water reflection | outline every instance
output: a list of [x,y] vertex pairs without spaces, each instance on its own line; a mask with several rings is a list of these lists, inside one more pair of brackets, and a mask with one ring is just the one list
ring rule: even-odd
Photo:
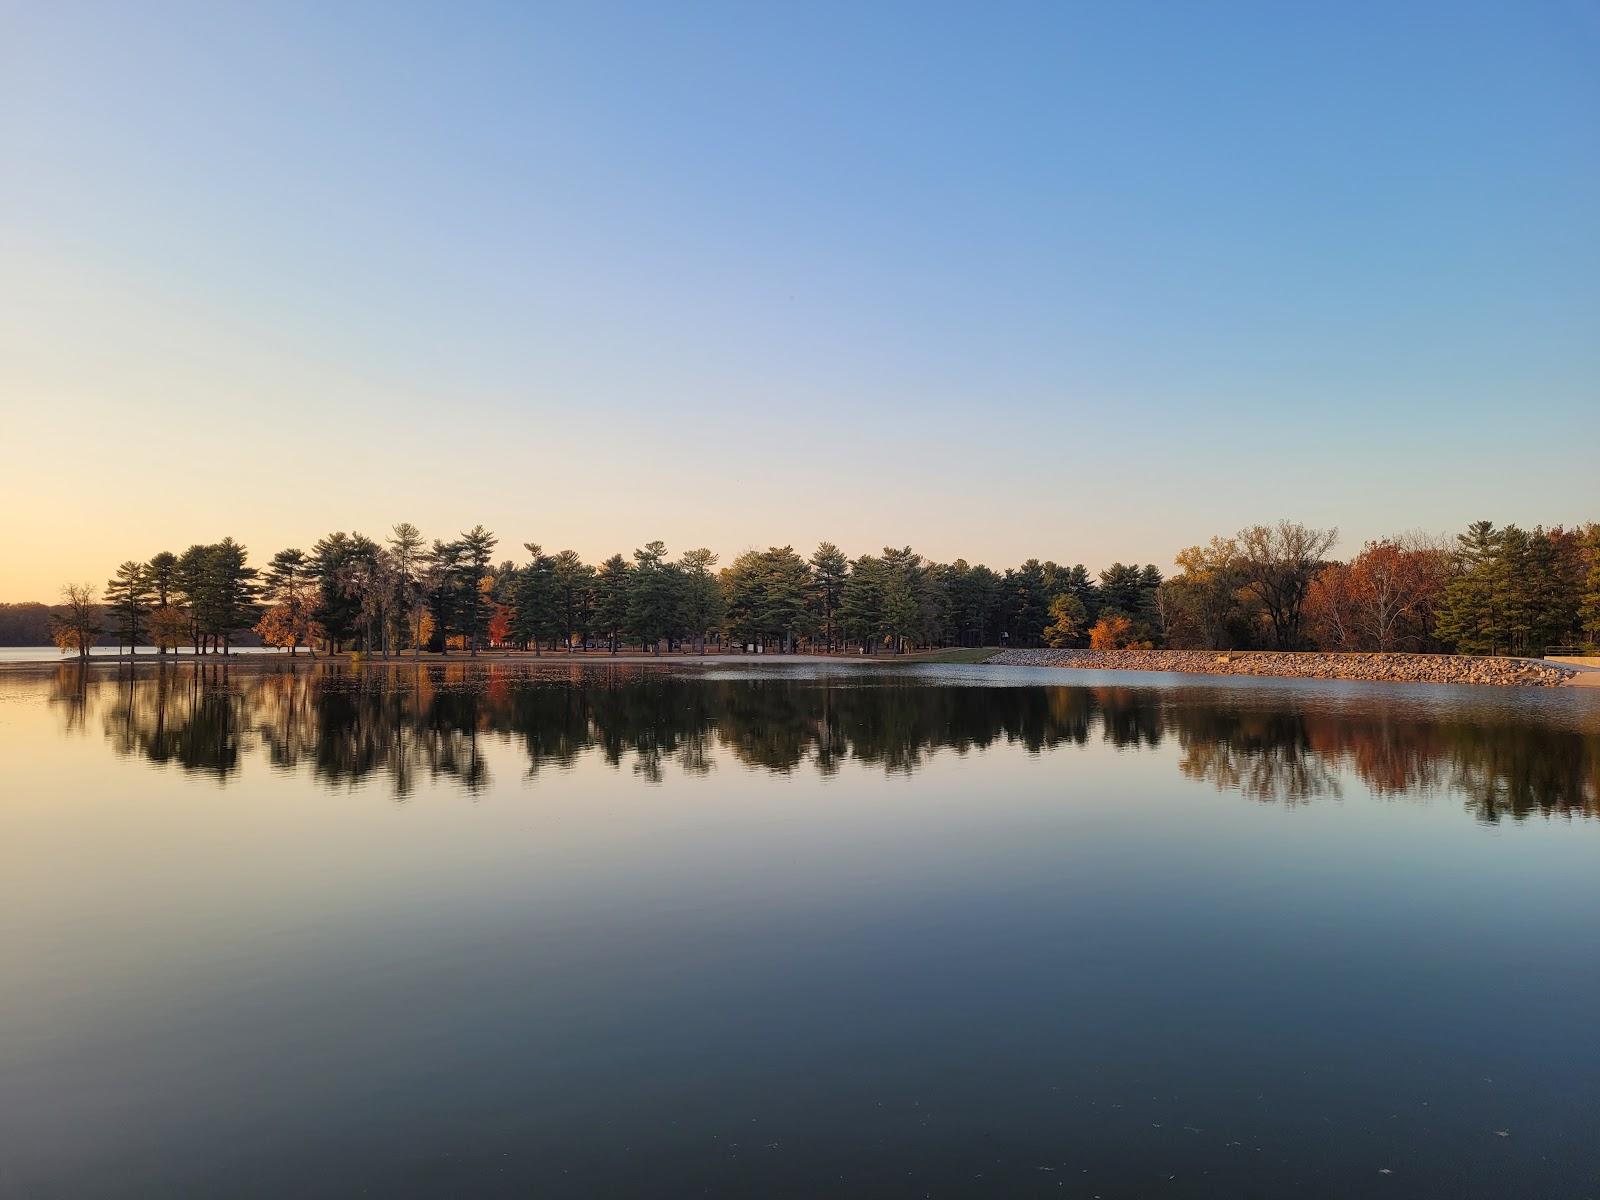
[[1441,691],[1439,701],[1383,692],[1240,687],[986,686],[980,677],[934,683],[914,673],[725,673],[640,666],[531,668],[455,663],[353,670],[323,665],[182,666],[103,673],[63,666],[51,692],[69,729],[100,727],[118,752],[226,780],[250,754],[338,786],[384,776],[398,797],[411,793],[420,779],[449,780],[474,791],[492,782],[483,739],[520,741],[530,776],[567,767],[591,752],[654,782],[668,770],[709,773],[723,754],[748,768],[785,773],[807,766],[828,777],[850,759],[892,773],[913,773],[939,750],[963,754],[1005,742],[1035,752],[1096,743],[1126,752],[1168,747],[1182,775],[1264,801],[1296,803],[1339,795],[1352,776],[1380,796],[1409,797],[1455,794],[1483,821],[1547,814],[1600,816],[1600,733],[1593,706],[1566,710],[1520,705],[1497,693],[1470,699]]

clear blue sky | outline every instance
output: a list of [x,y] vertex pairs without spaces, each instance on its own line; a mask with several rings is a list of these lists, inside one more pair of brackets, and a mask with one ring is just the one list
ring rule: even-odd
[[376,534],[401,519],[442,535],[483,520],[512,548],[528,539],[600,556],[660,536],[672,550],[834,539],[853,554],[891,542],[1005,566],[1031,554],[1101,566],[1116,558],[1168,563],[1180,547],[1279,515],[1342,527],[1344,549],[1400,529],[1454,530],[1477,517],[1534,524],[1600,516],[1600,4],[1132,5],[12,5],[0,17],[0,390],[8,445],[0,530],[0,599],[51,595],[63,578],[102,578],[117,560],[233,533],[261,557],[339,526]]

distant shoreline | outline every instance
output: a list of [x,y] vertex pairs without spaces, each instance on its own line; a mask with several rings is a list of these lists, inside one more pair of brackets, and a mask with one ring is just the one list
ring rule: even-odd
[[[1162,650],[1002,649],[992,647],[951,649],[893,654],[815,653],[677,652],[654,655],[635,651],[610,654],[606,650],[534,652],[500,650],[443,654],[365,656],[246,651],[229,655],[96,655],[82,661],[85,667],[168,666],[253,669],[285,665],[396,668],[461,664],[544,666],[660,665],[777,666],[817,663],[872,665],[974,665],[1019,666],[1088,671],[1125,671],[1192,676],[1245,676],[1259,678],[1344,680],[1353,682],[1470,684],[1480,686],[1600,688],[1600,666],[1536,659],[1436,654]],[[35,672],[80,664],[78,657],[65,655],[55,660],[0,661],[0,674]]]
[[1419,683],[1514,687],[1600,687],[1600,669],[1543,659],[1408,653],[1161,650],[1012,649],[999,652],[987,661],[998,665],[1031,666],[1083,670],[1122,670],[1179,674],[1339,680],[1384,683]]
[[849,653],[771,653],[678,651],[656,655],[635,651],[612,654],[602,649],[586,651],[550,651],[484,650],[474,656],[462,649],[445,654],[426,652],[415,658],[409,651],[388,656],[345,653],[329,655],[253,649],[223,654],[159,656],[150,650],[136,655],[95,654],[83,660],[69,653],[54,659],[0,660],[0,671],[52,669],[82,664],[88,667],[140,665],[145,666],[247,666],[302,664],[377,667],[420,666],[468,663],[541,665],[546,664],[574,665],[696,663],[723,665],[786,664],[814,662],[894,664],[978,664],[998,652],[992,647],[868,655]]

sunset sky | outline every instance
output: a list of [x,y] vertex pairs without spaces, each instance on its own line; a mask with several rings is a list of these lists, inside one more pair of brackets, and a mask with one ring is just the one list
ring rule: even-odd
[[597,558],[662,537],[671,551],[834,540],[852,555],[891,543],[1003,567],[1031,555],[1101,567],[1116,559],[1169,563],[1180,547],[1279,516],[1343,529],[1342,551],[1399,530],[1454,531],[1478,517],[1529,524],[1600,518],[1600,6],[1576,1],[1493,5],[751,4],[706,5],[8,4],[0,18],[0,600],[54,599],[63,581],[103,581],[119,561],[233,534],[257,560],[340,527],[379,536],[400,519],[445,536],[482,521],[511,558],[527,540]]

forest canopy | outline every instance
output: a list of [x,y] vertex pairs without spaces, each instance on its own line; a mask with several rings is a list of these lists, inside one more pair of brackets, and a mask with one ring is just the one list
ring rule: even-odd
[[1166,575],[1156,565],[1116,562],[1098,571],[1036,558],[998,570],[962,559],[941,564],[904,545],[851,558],[827,541],[805,556],[789,545],[748,550],[724,565],[709,547],[673,553],[659,540],[591,565],[575,552],[523,542],[520,555],[497,560],[498,536],[480,525],[449,539],[429,539],[405,522],[381,539],[342,530],[276,553],[259,569],[233,538],[120,563],[101,593],[83,584],[63,589],[63,603],[0,605],[0,643],[41,644],[48,636],[66,652],[86,653],[95,642],[225,654],[241,638],[307,654],[352,649],[383,655],[498,649],[674,652],[716,649],[889,653],[934,647],[1055,646],[1422,651],[1527,655],[1600,644],[1600,523],[1525,529],[1480,520],[1452,539],[1410,534],[1368,542],[1347,561],[1329,558],[1338,532],[1281,520],[1183,549]]

